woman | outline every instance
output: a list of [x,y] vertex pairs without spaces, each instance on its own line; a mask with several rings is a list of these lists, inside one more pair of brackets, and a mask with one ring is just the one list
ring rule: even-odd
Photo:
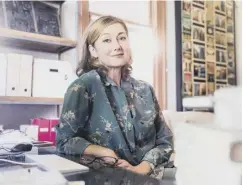
[[60,122],[56,127],[57,135],[56,140],[58,152],[66,154],[92,155],[97,157],[108,156],[118,159],[115,165],[142,174],[148,174],[160,164],[167,165],[173,150],[172,133],[165,123],[158,104],[151,86],[144,82],[133,79],[130,75],[131,71],[131,50],[129,44],[127,27],[123,21],[117,18],[110,16],[103,16],[91,24],[87,29],[83,39],[83,48],[81,61],[77,68],[77,75],[80,77],[72,83],[66,92]]

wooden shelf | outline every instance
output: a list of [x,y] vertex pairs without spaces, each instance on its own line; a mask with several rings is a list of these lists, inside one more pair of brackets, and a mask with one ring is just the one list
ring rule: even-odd
[[51,105],[59,105],[63,104],[63,98],[48,98],[42,97],[44,98],[30,97],[21,97],[5,96],[0,96],[0,104],[34,104]]
[[76,41],[59,37],[43,35],[34,33],[30,33],[11,29],[5,28],[0,28],[0,45],[5,46],[24,49],[38,51],[54,53],[60,53],[69,49],[76,47],[77,44]]

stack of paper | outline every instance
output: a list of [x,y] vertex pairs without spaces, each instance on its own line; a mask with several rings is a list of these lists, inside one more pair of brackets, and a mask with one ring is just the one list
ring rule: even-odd
[[182,103],[184,108],[213,108],[213,96],[211,95],[207,96],[199,96],[187,97],[183,98]]
[[45,169],[54,171],[58,171],[63,174],[68,174],[76,172],[85,172],[89,171],[89,168],[80,164],[77,163],[64,158],[53,154],[47,155],[33,155],[29,154],[31,155],[26,155],[26,160],[32,162],[34,162],[38,164]]
[[41,169],[34,167],[36,168],[26,168],[12,169],[11,167],[11,170],[0,171],[0,184],[3,185],[66,185],[69,183],[68,182],[59,172],[51,171],[47,171],[39,170]]
[[214,124],[215,124],[222,128],[233,130],[242,130],[242,87],[230,87],[228,88],[223,88],[216,91],[215,90],[214,96],[214,100],[215,102],[214,107],[215,119]]
[[241,138],[242,131],[232,131],[224,130],[215,125],[211,123],[205,124],[201,123],[199,124],[179,123],[174,130],[175,138],[175,149],[176,151],[175,164],[177,167],[177,173],[176,175],[177,185],[239,185],[241,181],[241,164],[233,162],[230,158],[231,144]]

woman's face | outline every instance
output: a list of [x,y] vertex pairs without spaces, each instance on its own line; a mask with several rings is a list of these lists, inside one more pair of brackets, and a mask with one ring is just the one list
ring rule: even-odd
[[98,61],[108,67],[113,68],[117,68],[121,67],[130,62],[131,58],[131,51],[127,34],[124,28],[121,24],[117,23],[116,23],[105,28],[96,41],[94,45],[94,46],[89,45],[89,50],[92,56],[99,59],[98,60]]

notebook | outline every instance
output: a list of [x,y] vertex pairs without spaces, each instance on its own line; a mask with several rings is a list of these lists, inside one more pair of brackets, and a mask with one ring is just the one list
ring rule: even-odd
[[29,161],[34,162],[38,164],[45,169],[50,170],[58,171],[63,174],[71,173],[76,172],[85,172],[89,171],[89,168],[85,166],[80,164],[64,158],[56,155],[55,154],[45,155],[28,155],[27,153],[26,157],[26,161]]

